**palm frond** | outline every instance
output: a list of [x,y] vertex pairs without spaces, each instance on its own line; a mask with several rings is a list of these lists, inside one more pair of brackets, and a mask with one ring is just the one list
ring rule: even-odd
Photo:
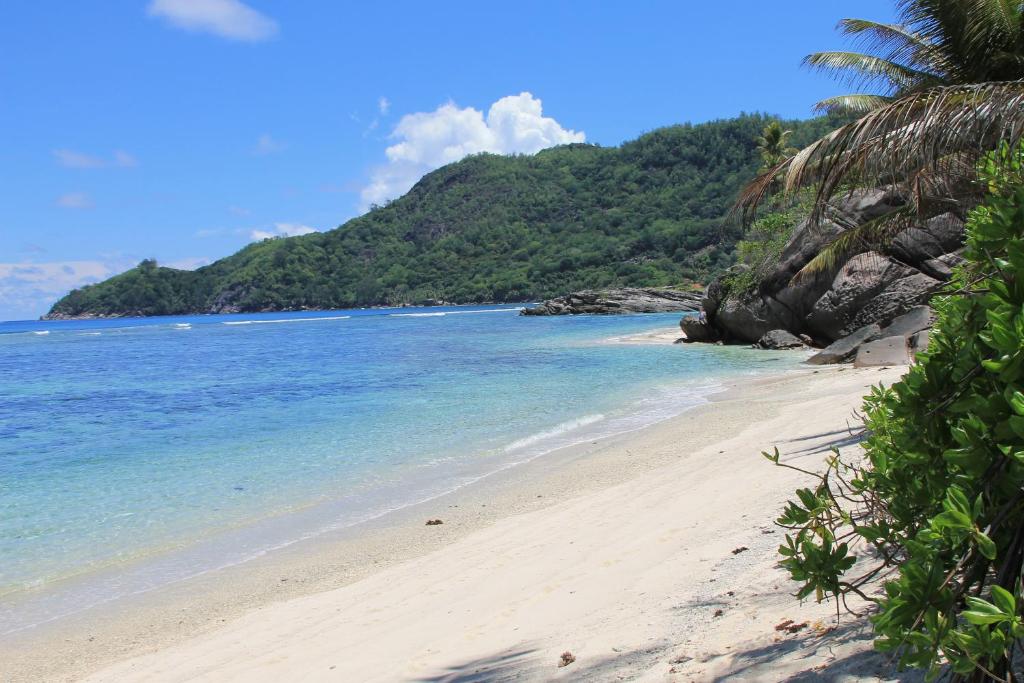
[[828,98],[819,102],[814,105],[814,110],[819,113],[843,113],[864,114],[892,102],[894,98],[880,95],[862,94],[853,94]]
[[964,0],[971,22],[963,28],[966,50],[985,63],[984,68],[1003,78],[1019,78],[1024,72],[1019,61],[1021,53],[1024,48],[1024,9],[1019,2],[1012,0]]
[[883,23],[860,19],[844,19],[839,22],[838,28],[841,34],[855,39],[857,45],[869,52],[877,54],[887,60],[906,65],[936,75],[943,73],[947,67],[944,56],[922,37],[905,26]]
[[856,88],[882,88],[891,93],[897,93],[917,88],[923,84],[933,83],[937,80],[934,74],[907,66],[891,60],[863,53],[847,51],[827,51],[810,54],[802,60],[804,65],[826,73]]
[[825,273],[834,273],[838,266],[857,253],[879,250],[889,243],[893,237],[913,225],[914,212],[910,206],[898,208],[855,227],[850,228],[841,233],[822,249],[793,276],[792,280],[797,281]]
[[944,74],[951,83],[973,83],[1002,79],[993,76],[988,64],[993,45],[987,44],[992,35],[991,28],[967,0],[897,0],[897,13],[901,23],[907,26],[945,56],[948,67]]
[[806,148],[786,165],[784,187],[787,192],[812,185],[818,188],[816,204],[818,214],[837,189],[855,175],[861,181],[875,184],[905,182],[925,171],[954,183],[962,173],[973,173],[971,160],[1005,142],[1014,145],[1020,140],[1024,129],[1024,80],[937,88],[905,97],[867,114],[857,121],[842,127]]
[[976,34],[984,27],[989,28],[988,33],[997,32],[1003,35],[1010,41],[1015,42],[1020,39],[1022,30],[1020,2],[1013,0],[965,0],[969,15],[973,18],[972,25],[966,28]]
[[745,225],[751,224],[756,216],[758,208],[765,198],[774,193],[779,175],[787,169],[794,158],[790,157],[768,168],[760,170],[755,178],[741,190],[739,197],[731,209],[729,214],[731,219],[735,219],[737,213],[740,217],[740,221]]

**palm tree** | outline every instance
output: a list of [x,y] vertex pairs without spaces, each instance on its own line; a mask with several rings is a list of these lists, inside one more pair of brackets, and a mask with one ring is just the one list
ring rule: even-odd
[[843,19],[836,28],[844,35],[851,38],[868,52],[832,51],[814,53],[804,59],[804,65],[839,77],[856,87],[872,89],[877,92],[847,95],[830,98],[818,103],[816,110],[865,113],[895,101],[904,96],[925,91],[934,87],[1020,79],[1024,74],[1024,20],[1020,3],[1007,0],[898,0],[897,7],[900,24],[886,24],[860,19]]
[[798,150],[792,147],[787,147],[787,142],[793,131],[783,129],[779,121],[772,121],[763,127],[762,134],[756,140],[757,149],[762,159],[761,172],[775,166],[796,154]]
[[843,236],[847,240],[882,237],[904,227],[909,220],[949,210],[950,206],[973,199],[981,193],[974,176],[978,158],[1003,142],[1017,144],[1024,130],[1024,6],[1012,0],[897,0],[899,24],[887,24],[850,18],[839,23],[840,32],[855,39],[866,52],[820,52],[807,57],[804,64],[837,76],[866,92],[827,99],[817,104],[819,110],[857,113],[861,118],[838,129],[794,155],[766,169],[743,192],[737,205],[748,221],[781,175],[786,194],[808,186],[816,187],[811,217],[815,223],[827,213],[829,200],[845,187],[891,185],[906,194],[907,206],[860,228],[860,234]]

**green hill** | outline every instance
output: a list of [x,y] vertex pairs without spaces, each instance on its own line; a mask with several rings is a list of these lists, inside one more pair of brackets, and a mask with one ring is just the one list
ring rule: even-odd
[[[549,149],[532,156],[475,155],[426,175],[407,194],[331,231],[254,243],[228,257],[191,272],[165,268],[148,259],[125,273],[69,293],[54,305],[47,317],[106,315],[160,315],[207,312],[320,309],[404,303],[522,301],[551,297],[582,288],[666,285],[705,280],[731,263],[733,242],[739,237],[723,221],[740,187],[754,175],[758,162],[753,142],[767,119],[760,115],[744,115],[734,119],[659,129],[615,148],[578,144]],[[794,131],[793,144],[805,144],[834,127],[827,119],[785,122]]]

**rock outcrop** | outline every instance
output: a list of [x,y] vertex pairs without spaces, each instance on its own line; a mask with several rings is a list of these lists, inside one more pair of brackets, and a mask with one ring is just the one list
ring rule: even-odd
[[720,336],[718,330],[707,322],[706,318],[702,316],[684,316],[680,322],[680,327],[684,335],[683,341],[688,343],[697,342],[711,343],[720,341]]
[[951,269],[959,262],[964,233],[963,219],[955,213],[945,213],[903,230],[882,253],[866,246],[851,249],[833,271],[808,274],[800,271],[838,235],[901,206],[905,198],[890,189],[860,190],[833,205],[829,215],[816,229],[805,222],[797,226],[773,269],[761,277],[756,291],[737,295],[729,293],[721,279],[709,284],[702,302],[708,325],[718,332],[708,336],[729,342],[756,343],[772,330],[784,330],[795,336],[807,335],[823,346],[852,337],[857,342],[850,348],[824,349],[824,357],[851,360],[860,344],[882,337],[860,338],[865,328],[882,330],[902,315],[926,303],[951,275]]
[[854,363],[855,367],[869,367],[903,365],[909,364],[910,358],[907,338],[902,336],[889,336],[863,344],[858,349]]
[[883,292],[889,284],[910,276],[915,270],[876,252],[867,252],[853,257],[840,268],[829,289],[813,305],[805,321],[809,328],[820,336],[830,339],[837,339],[849,335],[853,330],[847,331],[853,321],[865,307]]
[[806,346],[803,340],[787,331],[779,329],[770,331],[761,337],[755,345],[758,348],[768,350],[780,350],[802,348]]
[[603,290],[585,290],[548,300],[534,307],[522,309],[521,314],[528,315],[613,314],[634,313],[655,313],[699,310],[702,297],[701,292],[685,291],[669,288],[624,288]]
[[881,328],[876,324],[871,324],[860,329],[848,336],[834,342],[807,360],[807,363],[817,365],[840,363],[848,361],[852,359],[861,345],[878,338],[881,333]]
[[883,330],[886,336],[901,336],[909,339],[918,333],[929,329],[935,321],[935,313],[929,306],[921,305],[911,309],[906,313],[896,318]]
[[[904,314],[897,317],[885,328],[873,323],[862,327],[851,334],[836,341],[806,361],[811,364],[825,364],[846,362],[854,359],[863,365],[868,364],[866,359],[874,352],[874,359],[882,358],[884,362],[893,357],[903,357],[896,354],[884,354],[879,352],[883,345],[876,348],[871,352],[866,352],[862,360],[862,350],[879,340],[900,339],[905,352],[916,352],[926,349],[928,342],[928,331],[935,319],[934,311],[928,306],[915,306]],[[896,360],[879,364],[897,364]]]
[[708,316],[714,325],[724,332],[722,336],[727,339],[733,339],[744,342],[755,342],[769,332],[776,329],[792,329],[784,312],[777,310],[770,302],[760,298],[752,298],[748,300],[729,299],[722,302],[715,317]]
[[925,221],[922,225],[909,228],[897,235],[891,246],[891,251],[895,258],[918,268],[928,261],[956,251],[962,246],[964,235],[964,226],[960,218],[951,213],[945,213]]

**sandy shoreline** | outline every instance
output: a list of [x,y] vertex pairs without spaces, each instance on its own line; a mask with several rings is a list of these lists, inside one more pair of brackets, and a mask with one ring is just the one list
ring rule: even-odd
[[[293,547],[267,558],[184,582],[131,601],[0,643],[0,680],[95,680],[461,680],[455,672],[483,671],[482,680],[544,680],[585,676],[589,679],[710,680],[722,675],[765,681],[823,666],[861,671],[867,680],[885,661],[872,655],[847,656],[871,648],[861,625],[846,619],[823,639],[814,634],[831,626],[832,606],[797,605],[787,593],[792,588],[774,565],[778,539],[770,520],[800,479],[792,472],[771,466],[757,454],[773,446],[808,465],[820,461],[830,442],[843,441],[867,385],[896,378],[900,372],[831,368],[735,382],[710,403],[648,429],[560,451],[459,492],[398,513],[362,529]],[[784,617],[810,623],[802,633],[781,637],[773,628]],[[565,649],[578,660],[564,669],[554,664]],[[427,519],[444,519],[444,525],[425,527]]]
[[629,335],[618,337],[614,337],[606,341],[612,343],[637,344],[659,344],[674,343],[681,342],[686,337],[678,327],[667,327],[657,329],[642,333]]

